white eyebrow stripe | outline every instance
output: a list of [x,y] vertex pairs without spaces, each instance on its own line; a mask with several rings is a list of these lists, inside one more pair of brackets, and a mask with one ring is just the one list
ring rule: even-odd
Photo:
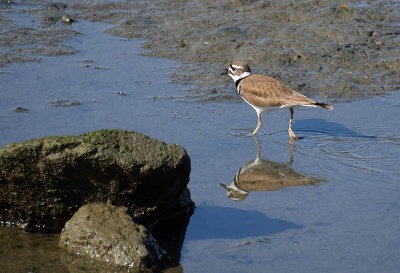
[[233,65],[232,66],[233,68],[238,69],[242,69],[242,67],[241,66]]

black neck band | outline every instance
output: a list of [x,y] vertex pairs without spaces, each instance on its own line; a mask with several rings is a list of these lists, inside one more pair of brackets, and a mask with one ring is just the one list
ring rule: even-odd
[[236,88],[237,88],[240,82],[244,79],[250,76],[251,74],[247,76],[239,79],[240,80],[235,81],[235,84]]

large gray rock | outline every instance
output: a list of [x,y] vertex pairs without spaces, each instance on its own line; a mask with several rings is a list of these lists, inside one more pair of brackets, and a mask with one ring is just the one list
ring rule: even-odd
[[66,224],[61,233],[59,246],[65,249],[70,253],[108,264],[120,266],[125,266],[138,268],[143,267],[150,267],[157,263],[162,257],[165,252],[154,238],[148,229],[141,225],[134,223],[131,218],[126,212],[127,209],[123,207],[116,207],[109,204],[97,203],[91,203],[80,208]]
[[185,150],[179,145],[168,145],[163,142],[135,132],[119,130],[100,130],[76,136],[50,137],[10,144],[0,149],[0,222],[15,224],[24,224],[31,228],[59,231],[80,207],[88,203],[109,201],[114,205],[127,207],[127,211],[137,222],[149,227],[154,223],[169,217],[192,209],[193,205],[187,187],[190,171],[190,159]]

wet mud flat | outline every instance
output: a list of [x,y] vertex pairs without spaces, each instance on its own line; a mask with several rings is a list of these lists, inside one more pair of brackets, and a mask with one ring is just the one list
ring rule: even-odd
[[[61,21],[65,4],[38,3],[35,1],[11,1],[5,0],[0,2],[0,25],[1,29],[0,48],[0,67],[15,62],[25,63],[23,62],[40,61],[42,56],[52,56],[67,55],[77,53],[76,49],[66,44],[65,41],[80,34],[70,28],[58,26]],[[38,12],[41,13],[41,17],[34,14]]]
[[[400,38],[400,5],[399,1],[347,1],[343,3],[328,1],[235,1],[167,1],[153,0],[120,2],[96,1],[41,2],[35,1],[1,1],[0,21],[3,31],[0,43],[2,50],[0,64],[38,60],[41,55],[53,55],[72,54],[77,50],[64,42],[80,34],[62,20],[63,15],[74,20],[85,20],[108,23],[107,33],[127,38],[143,38],[142,54],[169,58],[180,61],[181,65],[171,72],[172,79],[178,83],[189,84],[187,100],[227,102],[237,101],[237,97],[232,95],[226,81],[217,76],[231,61],[238,60],[249,62],[254,72],[266,73],[280,79],[293,88],[309,96],[327,97],[330,101],[351,100],[372,95],[385,94],[389,91],[397,90],[400,84]],[[25,17],[25,22],[19,22],[15,15]]]

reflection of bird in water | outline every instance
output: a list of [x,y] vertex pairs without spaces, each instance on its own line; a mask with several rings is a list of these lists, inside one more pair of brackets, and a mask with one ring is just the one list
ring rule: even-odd
[[307,177],[293,170],[290,166],[292,158],[290,163],[281,163],[265,160],[260,158],[260,145],[256,137],[255,138],[258,148],[257,156],[255,160],[248,162],[239,169],[230,185],[226,185],[222,183],[219,184],[226,189],[228,198],[235,201],[243,201],[251,191],[275,191],[286,187],[297,186],[306,186],[318,184],[318,179],[311,177]]

